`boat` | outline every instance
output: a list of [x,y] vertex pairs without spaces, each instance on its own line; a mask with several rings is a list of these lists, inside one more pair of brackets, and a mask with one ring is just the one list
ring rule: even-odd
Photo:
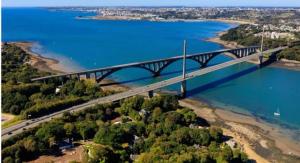
[[276,112],[274,112],[274,116],[280,116],[280,112],[278,108]]

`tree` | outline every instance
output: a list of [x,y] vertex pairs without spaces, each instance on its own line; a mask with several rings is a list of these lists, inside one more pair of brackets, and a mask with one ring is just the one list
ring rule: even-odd
[[210,142],[211,137],[210,136],[209,132],[207,130],[197,129],[191,129],[189,133],[193,143],[196,144],[207,146]]
[[50,123],[43,124],[41,128],[38,129],[35,135],[38,139],[44,142],[48,142],[48,144],[52,144],[50,142],[50,138],[51,138],[55,141],[63,139],[65,135],[65,132],[62,124],[58,122],[48,122]]
[[114,125],[109,127],[105,126],[100,126],[99,129],[94,138],[94,142],[100,144],[109,145],[113,147],[118,147],[123,143],[127,142],[131,142],[133,139],[133,135],[130,133],[125,131],[122,125]]
[[26,138],[23,142],[23,145],[26,151],[34,153],[34,152],[38,151],[38,149],[37,142],[31,137]]
[[210,127],[209,132],[213,139],[217,142],[222,142],[223,133],[222,129],[221,129],[217,127]]
[[106,146],[97,144],[89,144],[84,146],[84,155],[85,161],[83,162],[96,163],[104,163],[117,162],[119,159],[117,155],[115,154],[114,153],[112,149]]
[[231,148],[227,145],[225,145],[225,146],[222,150],[218,159],[219,159],[229,162],[232,160],[233,156],[233,154]]
[[124,100],[121,105],[120,112],[121,110],[121,114],[128,115],[131,110],[132,109],[137,111],[141,110],[141,107],[144,101],[144,98],[140,96],[135,96]]
[[178,100],[176,96],[168,95],[162,95],[162,103],[161,107],[165,110],[167,111],[168,110],[175,110],[177,109],[179,105]]
[[70,138],[74,137],[76,133],[76,129],[74,124],[70,123],[65,123],[64,125],[64,129],[66,133],[66,136]]
[[79,132],[79,133],[83,139],[84,140],[93,138],[97,130],[97,126],[95,122],[91,121],[85,121],[77,123],[76,127]]
[[69,111],[64,111],[66,112],[63,112],[62,118],[64,122],[70,122],[74,121],[74,117],[73,116]]
[[157,122],[159,121],[162,115],[162,111],[161,108],[157,107],[156,106],[152,113],[151,118],[152,116],[152,121]]
[[40,92],[45,95],[52,94],[55,92],[55,86],[52,82],[51,84],[42,84],[40,88]]
[[14,162],[13,158],[9,156],[10,157],[6,157],[3,161],[3,163],[14,163]]
[[79,96],[83,96],[84,95],[86,90],[86,85],[85,87],[84,81],[76,81],[73,89],[72,94]]
[[189,134],[189,131],[190,129],[186,127],[181,127],[183,128],[180,128],[176,130],[171,133],[170,137],[172,140],[181,144],[190,144],[191,142],[191,138]]
[[189,125],[190,124],[195,122],[197,117],[197,116],[193,111],[192,109],[184,108],[182,109],[178,109],[178,112],[182,114],[184,118],[185,124]]

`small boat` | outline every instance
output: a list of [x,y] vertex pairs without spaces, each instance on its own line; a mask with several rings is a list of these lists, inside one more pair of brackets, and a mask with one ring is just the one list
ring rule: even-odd
[[280,112],[278,108],[276,112],[274,112],[274,116],[280,116]]

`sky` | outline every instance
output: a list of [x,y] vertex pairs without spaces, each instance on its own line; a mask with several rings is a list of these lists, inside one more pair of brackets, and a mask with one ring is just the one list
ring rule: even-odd
[[275,6],[273,7],[283,6],[296,7],[300,7],[300,0],[2,0],[2,6],[7,7],[19,7],[42,6],[206,6],[212,7],[217,6],[257,6],[268,7]]

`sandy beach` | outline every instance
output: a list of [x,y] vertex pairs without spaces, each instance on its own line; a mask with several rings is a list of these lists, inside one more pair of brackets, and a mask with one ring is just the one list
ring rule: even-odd
[[55,73],[57,74],[61,74],[67,72],[67,68],[60,64],[59,65],[59,61],[51,58],[47,58],[31,51],[31,47],[32,47],[34,43],[30,42],[11,42],[8,44],[13,44],[19,47],[23,50],[30,55],[30,59],[28,63],[32,66],[42,71]]
[[270,162],[274,161],[293,162],[300,161],[300,142],[295,141],[288,137],[285,133],[290,132],[279,129],[268,123],[251,116],[241,114],[222,109],[212,107],[202,102],[189,99],[180,100],[180,106],[187,107],[193,109],[197,115],[207,120],[211,125],[221,127],[223,130],[225,135],[230,136],[238,143],[243,151],[248,154],[249,158],[257,161],[258,162]]

